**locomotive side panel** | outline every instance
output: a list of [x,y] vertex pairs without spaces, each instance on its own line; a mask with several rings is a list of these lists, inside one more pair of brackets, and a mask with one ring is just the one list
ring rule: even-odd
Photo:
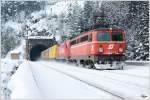
[[92,41],[94,32],[91,31],[91,32],[84,33],[84,35],[79,36],[75,39],[70,41],[72,41],[72,42],[76,41],[76,43],[75,44],[71,44],[70,50],[70,54],[71,58],[82,58],[86,59],[90,54],[90,49],[93,39]]
[[83,42],[85,43],[78,44],[71,47],[71,57],[75,56],[79,56],[88,55],[89,53],[89,43],[87,42]]
[[61,43],[57,49],[57,59],[68,59],[70,55],[70,45],[69,41],[65,41],[64,43]]

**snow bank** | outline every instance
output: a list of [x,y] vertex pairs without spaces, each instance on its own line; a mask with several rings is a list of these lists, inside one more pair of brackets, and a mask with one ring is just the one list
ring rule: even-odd
[[21,62],[22,61],[14,60],[13,60],[5,58],[6,59],[2,59],[1,62],[1,73],[0,71],[1,78],[0,85],[1,83],[1,88],[0,89],[1,93],[0,94],[2,99],[9,99],[10,97],[10,93],[12,92],[8,89],[7,85],[11,77],[16,71],[19,66],[19,65]]
[[[17,48],[11,51],[7,54],[6,58],[1,60],[1,74],[0,72],[1,76],[1,86],[0,91],[1,89],[1,95],[2,99],[10,99],[10,94],[11,92],[9,88],[8,90],[8,83],[11,78],[18,68],[21,63],[23,62],[23,58],[25,53],[25,40],[22,40],[21,45],[17,47],[15,47]],[[13,60],[9,58],[11,58],[10,55],[12,53],[20,53],[20,59],[18,60]]]
[[25,62],[21,65],[20,66],[18,70],[11,78],[10,82],[8,84],[8,88],[12,91],[11,95],[11,99],[40,99],[41,97],[41,95],[35,82],[33,76],[32,72],[31,72],[27,61],[23,61]]

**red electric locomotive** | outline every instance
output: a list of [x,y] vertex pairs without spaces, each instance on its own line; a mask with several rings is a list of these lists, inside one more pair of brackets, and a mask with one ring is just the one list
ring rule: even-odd
[[[75,37],[71,38],[73,39],[68,40],[61,44],[60,45],[58,48],[58,58],[56,59],[66,59],[72,62],[76,62],[78,64],[82,64],[83,66],[87,66],[90,68],[96,68],[98,67],[102,69],[116,69],[118,68],[123,69],[123,62],[125,59],[125,52],[126,46],[125,35],[125,31],[121,29],[117,28],[110,28],[110,25],[104,21],[102,21],[106,18],[102,17],[98,18],[96,15],[97,19],[95,20],[96,22],[96,24],[87,29],[90,30],[85,32],[84,32]],[[108,64],[108,66],[106,66],[102,67],[102,64]]]
[[[125,60],[125,55],[124,57],[125,49],[125,43],[126,45],[125,38],[125,34],[124,30],[115,28],[114,29],[110,28],[103,28],[99,29],[95,29],[84,33],[70,40],[70,59],[73,61],[80,63],[84,65],[89,65],[90,68],[95,68],[97,64],[109,64],[111,65],[107,68],[109,69],[113,69],[117,67],[118,68],[123,68],[123,64],[121,62]],[[114,64],[119,64],[116,66],[111,66]],[[105,69],[107,69],[106,67]]]
[[[59,46],[57,50],[57,59],[63,59],[80,64],[89,68],[95,68],[99,67],[101,69],[118,69],[118,68],[122,69],[123,67],[123,62],[125,59],[125,48],[126,43],[125,40],[125,31],[121,29],[115,28],[99,28],[101,29],[96,29],[86,32],[83,33],[75,37],[70,40],[65,41],[61,44]],[[103,68],[102,64],[108,64],[108,66],[104,66]]]

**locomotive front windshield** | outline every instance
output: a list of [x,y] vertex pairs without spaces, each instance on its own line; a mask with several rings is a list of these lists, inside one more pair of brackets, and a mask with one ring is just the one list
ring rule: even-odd
[[123,37],[121,32],[112,32],[112,41],[123,41]]
[[123,41],[123,36],[122,32],[112,32],[110,35],[110,32],[98,32],[97,35],[97,40],[100,41]]
[[110,33],[108,32],[98,32],[97,35],[97,40],[100,41],[110,41]]

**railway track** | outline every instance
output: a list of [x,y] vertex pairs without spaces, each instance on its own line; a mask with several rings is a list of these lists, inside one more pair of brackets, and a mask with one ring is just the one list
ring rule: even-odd
[[[30,62],[30,61],[27,60],[29,68],[31,71],[33,79],[39,91],[40,90],[42,89],[40,88],[37,80],[36,79],[34,72],[32,68],[32,66]],[[45,96],[41,93],[43,92],[40,92],[41,96],[43,97]]]
[[[125,98],[123,97],[122,97],[111,92],[106,90],[106,89],[101,88],[89,82],[83,80],[77,77],[64,72],[60,70],[56,69],[44,64],[40,64],[43,66],[49,69],[62,74],[66,76],[81,82],[89,86],[104,92],[105,93],[112,96],[113,97],[118,100],[121,100]],[[32,67],[32,65],[28,60],[28,64],[32,73],[33,77],[34,80],[39,90],[41,90],[41,89],[38,84],[38,81],[36,79],[35,74]],[[43,94],[42,95],[44,98]]]
[[[93,73],[95,72],[91,73],[93,72],[90,73],[86,72],[86,73],[91,75],[94,76],[101,76],[106,78],[109,79],[117,81],[121,83],[127,84],[130,85],[128,84],[132,85],[137,86],[144,89],[147,89],[147,87],[143,85],[138,84],[134,82],[130,82],[128,79],[128,81],[124,80],[120,80],[115,78],[110,77],[111,75],[106,76],[102,75],[101,75],[98,73]],[[126,76],[130,78],[131,77],[135,79],[135,78],[144,80],[148,80],[148,77],[144,76],[135,75],[126,73],[117,72],[113,72],[113,70],[103,70],[103,73],[110,74],[108,73],[114,74],[120,77],[121,76],[125,76],[126,78]],[[84,71],[84,73],[85,73],[85,72]]]
[[[114,72],[116,70],[111,70],[99,69],[98,70],[97,68],[93,70],[97,70],[109,73],[116,74],[124,76],[127,76],[141,78],[148,79],[149,77],[137,75],[126,73]],[[89,68],[81,66],[80,67],[82,68],[89,69]],[[68,64],[68,63],[67,62],[67,64]]]
[[[83,68],[84,70],[81,69],[77,67],[72,68],[69,64],[67,67],[66,65],[64,69],[60,69],[60,67],[54,67],[57,66],[64,66],[60,63],[56,64],[57,63],[51,64],[50,62],[50,64],[42,62],[39,62],[39,65],[42,65],[40,66],[48,68],[54,71],[65,75],[71,78],[81,82],[99,90],[111,95],[115,97],[115,98],[122,99],[133,99],[132,95],[129,95],[131,94],[123,91],[126,90],[133,92],[136,90],[139,92],[133,94],[134,96],[138,96],[140,98],[144,99],[148,97],[147,91],[148,89],[147,85],[145,88],[145,85],[136,83],[135,81],[131,81],[131,82],[127,80],[125,82],[122,78],[122,80],[116,79],[116,77],[110,77],[112,76],[108,74],[112,74],[112,73],[103,70],[102,73],[104,73],[104,75],[102,75],[95,70],[90,70]],[[128,77],[132,77],[132,79],[137,78],[142,79],[140,78],[146,79],[146,77],[139,77],[135,75],[129,74]],[[109,84],[111,85],[111,82],[115,88],[115,86],[122,88],[124,88],[120,90],[122,91],[121,92],[116,89],[110,87]],[[121,76],[125,77],[125,74],[122,75],[122,73],[117,73],[113,72],[113,74]],[[138,90],[143,91],[141,94]],[[104,84],[106,84],[109,83],[107,86]],[[105,83],[101,83],[102,82],[103,82]],[[93,80],[92,78],[93,76]],[[89,71],[86,71],[87,70]],[[91,78],[88,78],[89,77]]]
[[[104,77],[104,78],[112,80],[125,84],[130,85],[128,84],[141,88],[146,89],[148,88],[143,85],[140,85],[134,82],[132,82],[124,80],[123,81],[115,78],[109,77],[112,75],[108,76],[110,75],[107,76],[99,74],[92,72],[94,73],[90,72],[92,73],[87,72],[86,73],[87,74],[94,76],[92,77],[96,76],[94,77],[99,76]],[[127,76],[136,78],[140,78],[149,79],[146,77],[139,77],[135,75],[128,75]],[[116,75],[123,76],[121,75],[125,76],[125,74],[119,73],[114,73],[112,72],[114,74],[118,74]],[[108,74],[110,73],[106,71],[107,72],[103,71],[104,73]],[[76,71],[81,72],[81,71],[76,70]],[[85,72],[83,72],[84,74],[85,74]],[[111,74],[111,70],[110,72]]]
[[57,72],[61,73],[74,79],[86,84],[93,87],[103,91],[112,95],[113,96],[117,97],[119,99],[124,99],[128,97],[120,96],[122,95],[118,94],[113,92],[114,91],[107,90],[107,88],[104,88],[103,86],[103,88],[95,84],[85,80],[83,80],[78,77],[71,75],[68,73],[66,73],[60,70],[49,66],[45,64],[44,65],[43,63],[44,67],[46,67]]
[[[146,89],[148,88],[143,85],[138,84],[134,82],[130,82],[129,80],[121,80],[114,78],[108,76],[112,76],[110,75],[106,76],[99,74],[101,73],[96,73],[92,71],[90,72],[86,72],[86,74],[89,74],[93,76],[99,76],[104,77],[108,79],[117,81],[121,83],[128,84],[135,86],[137,86],[144,89]],[[148,77],[136,75],[127,73],[116,72],[112,72],[115,70],[100,70],[104,72],[103,73],[109,74],[111,74],[109,73],[114,74],[120,77],[121,76],[129,77],[130,78],[131,77],[135,79],[135,78],[145,80],[149,79],[148,78]],[[79,72],[85,73],[85,71],[80,70],[80,71],[77,69],[73,69]],[[84,68],[84,69],[86,68],[82,67],[80,68]]]
[[[142,85],[137,84],[129,81],[122,81],[118,79],[107,76],[101,76],[106,78],[108,79],[116,81],[120,83],[120,84],[124,83],[122,84],[133,85],[133,87],[144,88],[142,89],[146,89],[148,88]],[[94,73],[94,75],[100,76],[100,75]]]
[[[103,81],[107,81],[108,79],[108,83],[110,81],[111,83],[111,81],[115,82],[116,86],[118,85],[116,84],[122,85],[120,86],[125,87],[129,89],[130,90],[139,90],[146,91],[144,90],[148,91],[148,87],[143,86],[145,85],[136,84],[136,82],[123,81],[113,78],[112,78],[108,76],[101,76],[99,74],[84,72],[86,71],[82,72],[82,70],[79,71],[80,70],[76,70],[76,68],[72,70],[69,69],[71,73],[73,71],[77,72],[77,71],[80,73],[88,74],[89,76],[96,77],[100,76],[100,77],[104,77],[107,78]],[[122,99],[130,99],[133,97],[126,95],[122,94],[124,93],[119,93],[111,89],[104,87],[99,84],[95,82],[89,81],[85,79],[79,77],[70,73],[65,72],[64,70],[52,67],[48,66],[50,65],[43,64],[43,66],[46,66],[53,69],[58,71],[71,77],[81,81],[85,83],[93,86],[102,90],[110,92],[110,93],[115,95],[121,98]],[[134,79],[135,76],[133,75],[130,76]],[[145,95],[144,93],[146,92],[142,93]],[[109,72],[104,72],[107,73]],[[136,78],[138,77],[137,75]]]

